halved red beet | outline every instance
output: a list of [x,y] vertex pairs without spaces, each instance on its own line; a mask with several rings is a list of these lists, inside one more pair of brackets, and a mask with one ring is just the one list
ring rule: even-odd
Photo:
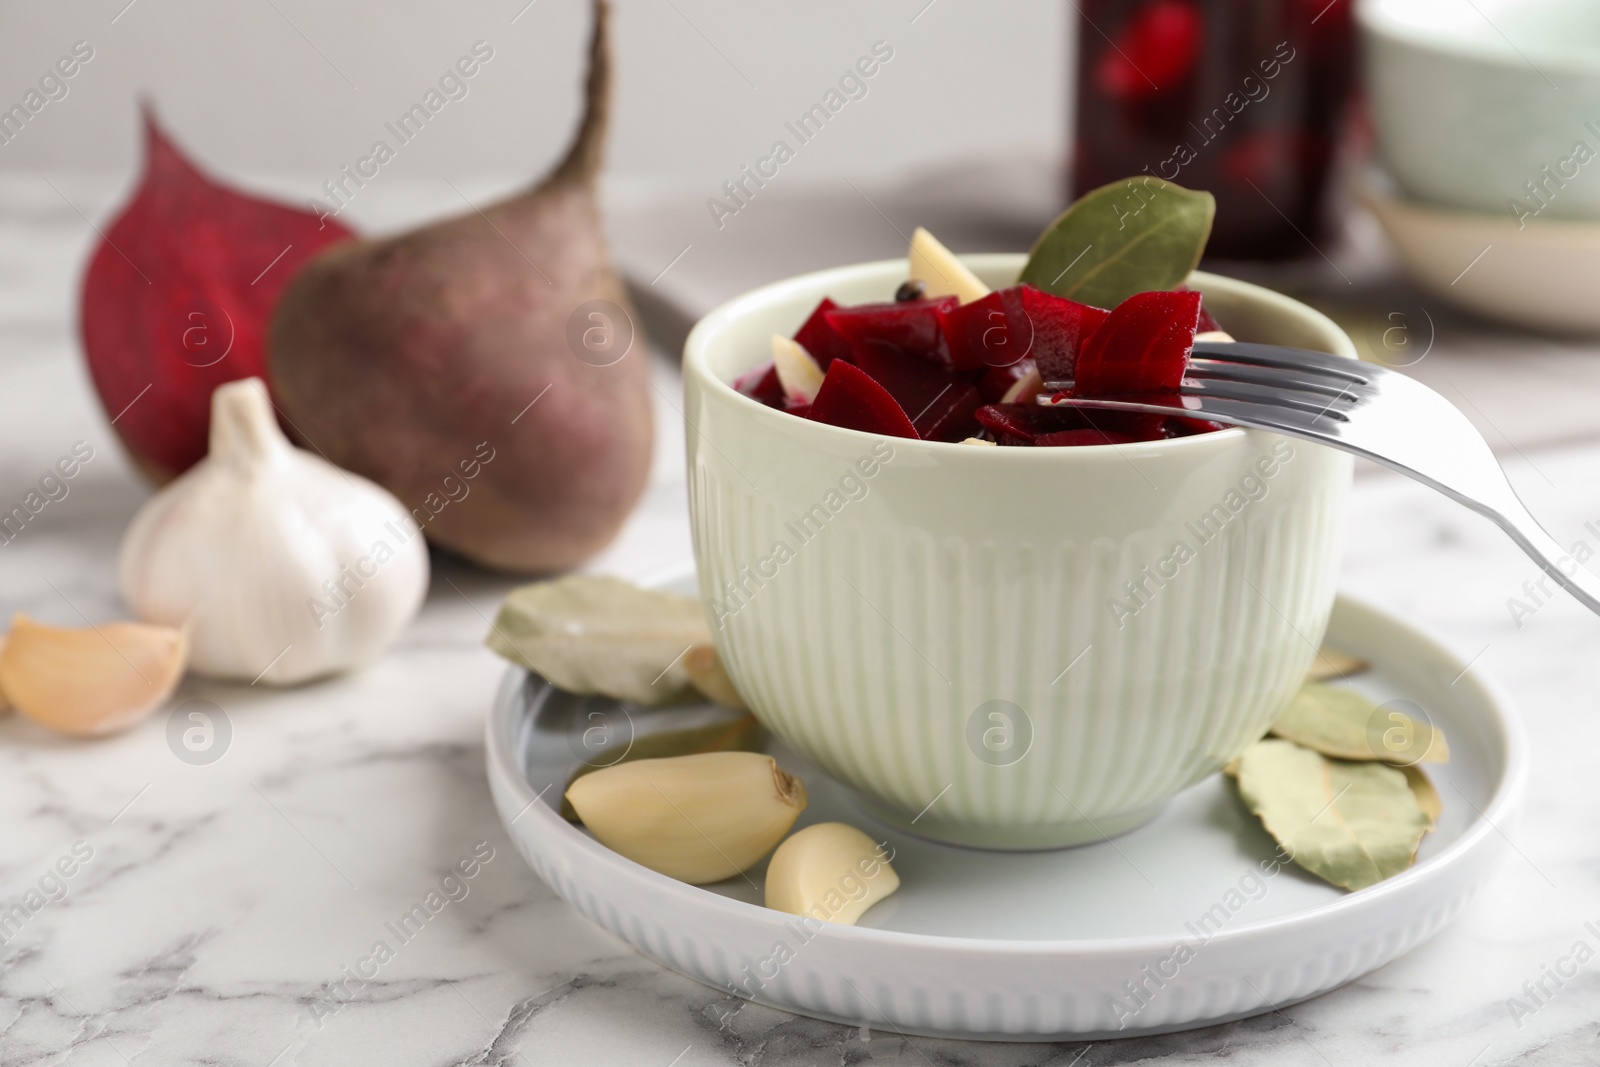
[[850,342],[852,351],[850,358],[858,361],[863,348],[889,349],[923,359],[948,370],[954,369],[944,334],[943,317],[960,305],[956,296],[897,303],[869,304],[831,310],[825,313],[825,321]]
[[890,393],[863,371],[842,359],[835,359],[830,364],[818,393],[807,414],[810,419],[845,428],[906,438],[916,439],[918,434],[911,421]]
[[783,388],[774,365],[770,362],[763,367],[757,368],[735,379],[732,384],[734,389],[767,406],[781,408],[785,406],[785,400]]
[[828,322],[828,314],[839,307],[830,298],[824,297],[792,339],[803,346],[824,371],[835,358],[850,358],[851,346],[849,340]]
[[886,389],[912,421],[920,437],[930,440],[959,441],[976,433],[979,427],[972,414],[981,404],[981,396],[972,385],[918,357],[875,346],[868,346],[857,351],[857,366]]
[[1199,292],[1151,292],[1136,293],[1119,304],[1089,339],[1078,356],[1072,377],[1075,395],[1086,396],[1128,393],[1175,392],[1183,377],[1195,335],[1201,300]]
[[1039,436],[1034,442],[1035,447],[1054,447],[1132,443],[1138,439],[1129,434],[1108,430],[1085,428],[1059,431]]

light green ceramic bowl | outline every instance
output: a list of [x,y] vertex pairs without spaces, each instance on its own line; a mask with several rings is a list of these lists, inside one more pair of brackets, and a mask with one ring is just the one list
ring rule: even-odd
[[[687,340],[684,362],[690,503],[700,584],[723,662],[758,717],[794,750],[854,789],[881,817],[933,838],[996,848],[1038,848],[1090,841],[1140,825],[1177,792],[1213,773],[1259,737],[1302,680],[1332,609],[1350,456],[1266,433],[1233,429],[1188,438],[1114,446],[1028,449],[889,439],[818,423],[761,406],[728,384],[768,358],[772,333],[792,334],[823,295],[847,304],[889,299],[906,274],[903,259],[803,275],[747,294],[703,318]],[[1239,338],[1355,355],[1349,340],[1330,320],[1291,299],[1241,282],[1197,272],[1191,279],[1221,322]],[[965,260],[992,287],[1013,284],[1024,257],[994,254]]]
[[1366,78],[1381,159],[1408,197],[1427,204],[1525,218],[1600,219],[1600,3],[1595,0],[1360,0],[1356,12],[1362,35]]

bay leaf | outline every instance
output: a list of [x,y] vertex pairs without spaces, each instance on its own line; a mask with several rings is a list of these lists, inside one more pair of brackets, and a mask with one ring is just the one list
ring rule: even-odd
[[710,643],[712,635],[699,598],[640,588],[611,576],[575,575],[515,588],[503,603],[486,641],[490,649],[537,674],[563,690],[580,695],[600,695],[644,705],[671,703],[693,696],[690,674],[682,659],[693,646]]
[[1442,801],[1437,790],[1425,772],[1419,766],[1409,765],[1400,768],[1406,777],[1408,785],[1417,801],[1419,808],[1428,819],[1428,830],[1434,829],[1442,812]]
[[1269,739],[1255,743],[1239,759],[1235,774],[1240,797],[1297,865],[1327,882],[1353,891],[1368,887],[1408,868],[1430,823],[1402,771],[1380,763],[1334,760],[1289,741]]
[[1370,668],[1369,663],[1325,644],[1319,650],[1307,675],[1308,680],[1323,682],[1349,677],[1364,672]]
[[1375,760],[1398,764],[1425,762],[1447,762],[1450,754],[1444,732],[1427,721],[1418,720],[1391,706],[1379,707],[1356,690],[1307,681],[1273,723],[1269,732],[1334,758],[1349,760]]
[[1191,190],[1146,175],[1100,187],[1081,196],[1044,231],[1032,249],[1018,280],[1059,296],[1109,310],[1136,292],[1173,289],[1186,279],[1199,262],[1210,234],[1216,206],[1211,193]]
[[768,740],[767,732],[752,715],[747,712],[737,718],[695,727],[661,730],[635,735],[622,756],[606,764],[580,764],[571,775],[563,792],[561,815],[570,822],[581,822],[576,811],[565,798],[565,793],[578,778],[608,766],[645,759],[654,759],[723,751],[763,751]]

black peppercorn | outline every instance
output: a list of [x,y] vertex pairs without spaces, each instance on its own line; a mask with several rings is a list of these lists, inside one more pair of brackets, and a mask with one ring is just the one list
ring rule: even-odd
[[926,286],[923,281],[913,279],[902,283],[896,291],[894,298],[895,302],[912,302],[926,299]]

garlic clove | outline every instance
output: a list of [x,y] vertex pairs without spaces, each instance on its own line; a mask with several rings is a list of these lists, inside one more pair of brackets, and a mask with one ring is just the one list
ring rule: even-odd
[[996,442],[977,437],[970,437],[958,442],[963,445],[974,446],[996,446]]
[[[9,715],[15,710],[12,704],[1,687],[0,689],[0,716]],[[0,636],[0,656],[2,656],[6,641],[5,636]]]
[[771,756],[747,752],[716,752],[616,764],[581,777],[572,783],[565,794],[582,821],[600,842],[625,857],[651,869],[694,885],[724,880],[751,868],[783,838],[808,803],[802,780],[783,771]]
[[909,276],[912,280],[924,282],[925,296],[930,299],[948,295],[956,295],[964,305],[989,295],[990,289],[945,246],[926,229],[917,227],[911,238],[908,257]]
[[822,921],[853,925],[874,904],[895,892],[901,882],[889,862],[892,851],[877,843],[861,831],[841,822],[815,824],[794,834],[781,844],[769,862],[766,875],[765,903],[768,908]]
[[18,711],[42,725],[64,733],[85,736],[108,734],[135,724],[166,701],[184,675],[188,649],[188,634],[182,629],[128,622],[111,623],[82,629],[64,629],[37,623],[18,613],[0,654],[0,687]]
[[1000,403],[1007,404],[1020,402],[1025,403],[1031,402],[1034,396],[1044,391],[1044,385],[1042,376],[1036,368],[1009,387],[1002,397]]
[[714,646],[709,644],[700,644],[691,648],[684,654],[683,661],[691,683],[703,695],[715,703],[725,707],[742,710],[747,706],[726,671]]
[[1194,339],[1197,342],[1233,343],[1236,339],[1226,331],[1214,330],[1197,333]]
[[807,404],[814,402],[824,378],[824,373],[814,358],[798,342],[778,334],[773,334],[771,340],[773,364],[786,398],[792,401]]

